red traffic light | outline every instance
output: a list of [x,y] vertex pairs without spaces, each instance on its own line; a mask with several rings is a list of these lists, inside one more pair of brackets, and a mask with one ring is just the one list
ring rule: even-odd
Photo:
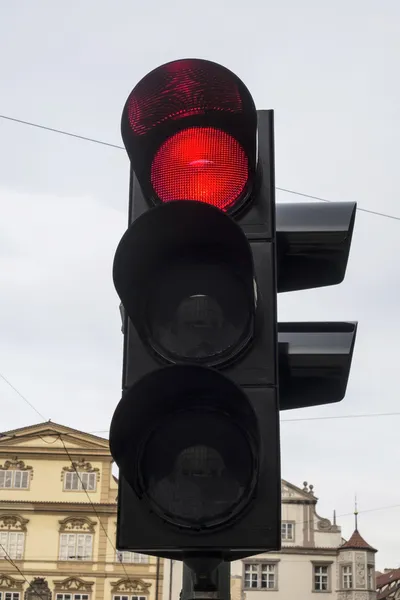
[[211,204],[224,211],[236,210],[249,198],[256,171],[256,142],[257,114],[252,97],[243,82],[231,71],[213,62],[195,59],[185,59],[166,64],[152,71],[139,82],[128,97],[122,116],[122,136],[134,170],[147,200],[154,204],[180,200],[193,200]]
[[242,147],[235,138],[221,130],[207,127],[193,127],[181,131],[167,139],[161,146],[154,157],[151,168],[151,179],[154,190],[161,201],[166,202],[176,200],[199,200],[213,205],[223,210],[228,209],[242,194],[248,179],[248,159]]

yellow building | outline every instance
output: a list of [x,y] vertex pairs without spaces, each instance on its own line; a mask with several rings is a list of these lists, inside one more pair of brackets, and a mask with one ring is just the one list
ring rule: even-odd
[[54,600],[162,600],[163,561],[135,553],[117,553],[115,547],[117,504],[117,483],[112,474],[112,460],[107,439],[49,422],[0,433],[0,600],[29,600],[33,599]]

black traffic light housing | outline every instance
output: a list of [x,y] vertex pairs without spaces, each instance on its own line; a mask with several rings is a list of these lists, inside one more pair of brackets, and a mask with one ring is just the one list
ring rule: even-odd
[[199,556],[229,561],[280,548],[280,483],[279,410],[342,400],[348,379],[356,328],[355,323],[277,323],[277,293],[336,284],[344,278],[354,222],[355,205],[275,205],[273,111],[256,111],[249,91],[233,72],[208,61],[190,59],[166,64],[144,77],[130,94],[122,115],[122,134],[131,162],[129,226],[119,245],[114,260],[114,283],[123,306],[124,338],[123,397],[114,414],[110,434],[111,452],[120,469],[117,539],[118,548],[188,561]]
[[[217,555],[227,561],[261,552],[266,548],[280,548],[280,493],[279,416],[277,390],[276,308],[274,222],[273,111],[262,111],[259,117],[259,152],[263,159],[263,175],[246,208],[233,218],[216,207],[191,200],[156,204],[145,195],[135,173],[131,173],[130,225],[117,250],[114,263],[114,282],[126,313],[125,328],[124,395],[114,415],[110,437],[112,454],[120,468],[119,505],[117,544],[120,549],[133,549],[165,557],[185,559],[197,552]],[[212,422],[217,429],[208,443],[214,449],[221,443],[218,453],[231,470],[243,470],[242,460],[235,451],[241,444],[232,435],[222,435],[221,415],[228,414],[228,422],[240,424],[249,449],[250,480],[243,481],[243,495],[226,510],[224,517],[208,525],[204,514],[195,523],[182,523],[152,499],[140,474],[155,469],[143,457],[138,446],[150,444],[149,439],[162,440],[158,427],[170,422],[172,440],[178,436],[168,418],[170,411],[177,410],[175,420],[181,424],[192,418],[193,425],[182,426],[182,438],[173,446],[169,440],[162,446],[175,449],[172,455],[181,455],[181,443],[190,443],[183,435],[188,429],[193,443],[199,448],[212,432]],[[158,334],[171,319],[182,297],[192,297],[200,286],[204,295],[212,296],[220,310],[214,312],[211,335],[214,344],[223,343],[222,351],[208,356],[194,334],[194,351],[185,354],[185,347],[190,348],[190,332],[167,332],[162,343]],[[227,321],[231,330],[225,331],[218,320]],[[188,398],[191,406],[189,413],[183,410]],[[202,388],[208,381],[207,394],[202,398]],[[179,315],[184,322],[185,305]],[[180,353],[174,341],[183,344]],[[225,479],[225,490],[233,489]],[[135,263],[131,257],[141,257]]]

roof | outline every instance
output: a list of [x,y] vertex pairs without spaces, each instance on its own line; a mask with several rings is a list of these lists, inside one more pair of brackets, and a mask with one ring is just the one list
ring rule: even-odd
[[360,549],[372,551],[377,553],[377,550],[371,546],[364,540],[360,534],[356,528],[349,540],[343,544],[340,548],[340,550],[345,549],[356,549],[354,550]]
[[383,590],[380,589],[382,588],[378,588],[377,596],[377,600],[385,600],[391,598],[395,598],[397,592],[400,588],[400,583],[398,582],[394,582],[394,585],[389,585]]
[[376,586],[377,588],[381,588],[388,584],[398,580],[400,580],[400,569],[394,569],[388,572],[382,573],[376,577]]
[[20,433],[27,433],[31,431],[35,431],[43,427],[50,428],[56,430],[67,431],[87,436],[96,440],[100,440],[103,442],[108,442],[108,439],[100,436],[96,435],[60,424],[50,420],[44,422],[38,423],[32,425],[26,426],[11,430],[1,432],[0,437],[11,437]]

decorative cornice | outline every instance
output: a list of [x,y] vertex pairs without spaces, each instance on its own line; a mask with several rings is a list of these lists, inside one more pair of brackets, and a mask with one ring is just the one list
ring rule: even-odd
[[295,554],[318,555],[338,555],[338,548],[334,547],[315,547],[293,546],[287,546],[282,548],[277,554]]
[[101,480],[100,479],[100,472],[99,468],[94,468],[91,463],[87,461],[82,457],[79,461],[74,461],[69,465],[63,468],[61,474],[61,479],[63,482],[65,472],[84,472],[93,473],[93,472],[97,473],[97,481]]
[[17,456],[13,456],[12,458],[5,461],[4,465],[0,465],[0,469],[6,470],[10,469],[27,470],[32,470],[32,466],[25,466],[25,465],[24,461],[20,460],[19,460]]
[[70,577],[63,580],[54,580],[54,587],[55,591],[76,590],[92,592],[92,587],[94,583],[93,581],[86,581],[78,577]]
[[0,517],[0,531],[4,530],[11,531],[17,531],[26,532],[26,526],[29,520],[17,515],[2,514]]
[[25,593],[25,600],[35,600],[39,598],[42,600],[51,600],[52,595],[48,585],[48,583],[44,577],[34,577]]
[[118,592],[139,592],[142,594],[148,594],[151,583],[146,583],[140,579],[128,579],[124,578],[115,582],[111,582],[112,592],[114,594]]
[[18,590],[23,588],[24,580],[18,580],[14,578],[10,575],[2,574],[0,574],[0,589],[16,589]]
[[58,532],[70,532],[81,531],[89,533],[94,533],[94,529],[96,522],[92,521],[86,517],[73,517],[71,516],[59,521],[60,527]]

